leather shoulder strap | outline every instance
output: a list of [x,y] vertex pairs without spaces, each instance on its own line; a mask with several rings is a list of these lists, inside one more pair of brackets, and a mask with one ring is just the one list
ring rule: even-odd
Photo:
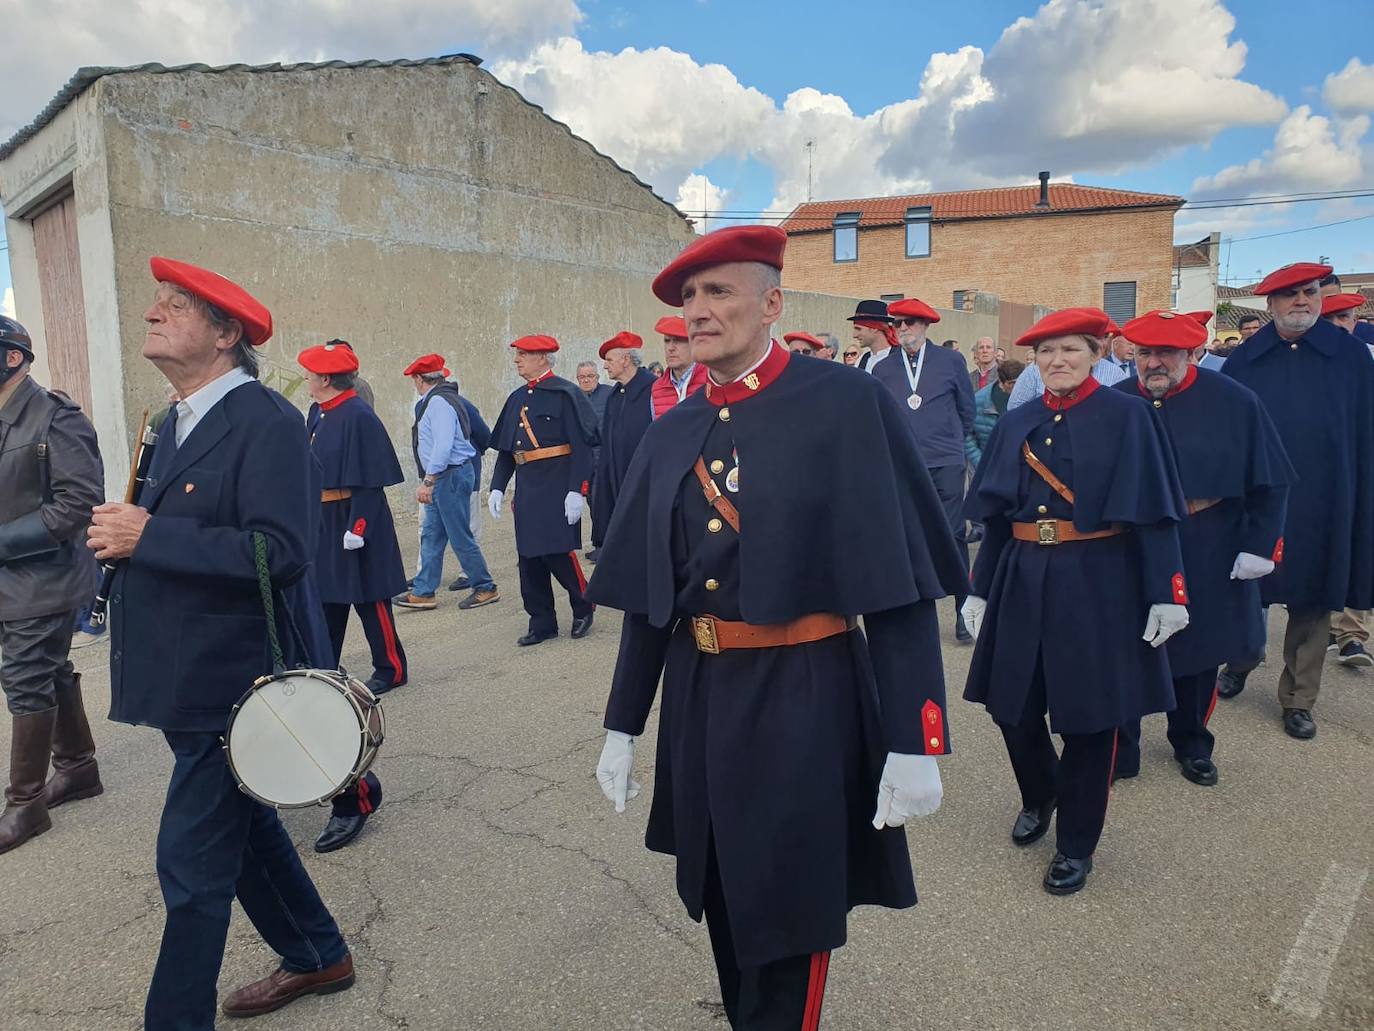
[[1022,443],[1022,453],[1027,463],[1035,473],[1041,477],[1057,494],[1071,505],[1075,502],[1075,496],[1072,490],[1067,486],[1051,471],[1044,464],[1032,451],[1027,441]]
[[721,492],[709,475],[703,457],[699,456],[693,466],[693,470],[702,488],[706,501],[732,528],[738,534],[740,530],[740,520],[738,510]]

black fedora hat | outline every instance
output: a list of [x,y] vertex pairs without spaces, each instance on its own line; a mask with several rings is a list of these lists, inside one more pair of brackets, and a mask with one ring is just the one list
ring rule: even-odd
[[890,324],[892,320],[888,313],[888,304],[880,300],[862,300],[858,304],[854,315],[846,320],[852,322],[857,320],[874,321]]

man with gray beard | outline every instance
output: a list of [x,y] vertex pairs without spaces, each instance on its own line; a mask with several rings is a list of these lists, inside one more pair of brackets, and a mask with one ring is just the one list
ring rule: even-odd
[[[1260,582],[1263,604],[1283,604],[1289,612],[1283,648],[1284,666],[1278,689],[1285,731],[1294,738],[1309,739],[1317,733],[1311,711],[1318,696],[1332,611],[1374,608],[1374,361],[1365,347],[1340,328],[1321,320],[1320,280],[1331,273],[1331,266],[1299,262],[1270,273],[1254,291],[1265,298],[1273,321],[1258,331],[1228,358],[1222,373],[1256,392],[1273,420],[1299,478],[1291,490],[1283,534],[1273,555],[1277,570]],[[1246,670],[1229,667],[1219,675],[1219,695],[1229,698],[1243,689]]]

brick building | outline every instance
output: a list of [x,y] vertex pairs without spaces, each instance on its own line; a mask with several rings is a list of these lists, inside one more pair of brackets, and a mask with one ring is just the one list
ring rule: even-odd
[[790,237],[783,285],[791,289],[891,299],[914,295],[936,306],[967,307],[975,293],[991,294],[1008,303],[1056,308],[1080,305],[1104,306],[1119,322],[1151,309],[1171,307],[1173,283],[1173,221],[1182,197],[1050,182],[1044,172],[1039,185],[880,198],[810,202],[799,205],[782,224]]

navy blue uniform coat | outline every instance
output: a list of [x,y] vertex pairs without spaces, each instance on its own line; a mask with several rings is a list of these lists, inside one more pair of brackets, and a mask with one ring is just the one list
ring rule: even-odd
[[[1153,409],[1140,398],[1101,388],[1091,377],[1076,402],[1056,413],[1041,398],[1009,411],[993,429],[965,505],[966,517],[985,523],[985,536],[972,573],[972,593],[988,601],[972,660],[964,698],[984,704],[997,723],[1015,725],[1022,720],[1038,663],[1042,662],[1052,731],[1062,734],[1088,734],[1114,728],[1142,715],[1174,709],[1171,675],[1165,652],[1142,641],[1150,605],[1187,600],[1177,526],[1187,511],[1168,439]],[[1011,538],[1011,524],[1048,518],[1070,520],[1079,531],[1093,531],[1124,523],[1129,532],[1107,538],[1046,546]],[[1077,495],[1072,508],[1029,467],[1020,449],[1028,439],[1034,454]]]
[[[370,406],[354,395],[324,410],[318,404],[312,405],[307,417],[307,430],[313,455],[320,464],[323,489],[350,489],[350,498],[322,504],[322,529],[315,557],[315,580],[324,603],[355,604],[392,598],[406,588],[405,570],[385,489],[405,479],[387,431]],[[348,530],[365,539],[361,549],[344,550],[343,535]]]
[[[134,552],[116,576],[110,601],[111,720],[175,731],[224,731],[230,709],[256,678],[272,670],[265,617],[258,586],[251,532],[262,531],[268,543],[270,577],[277,597],[278,630],[289,664],[315,665],[331,653],[316,590],[309,574],[319,523],[319,474],[308,445],[302,415],[278,394],[253,381],[231,391],[202,418],[168,462],[166,452],[154,458],[153,473],[138,502],[152,514]],[[293,620],[304,639],[305,650],[298,649],[289,625]]]
[[[490,489],[504,492],[517,470],[513,452],[569,444],[571,454],[519,465],[517,489],[511,508],[514,514],[517,554],[528,557],[575,552],[581,549],[581,520],[569,526],[565,516],[565,498],[569,492],[587,493],[593,469],[592,449],[599,441],[595,415],[583,392],[574,384],[551,374],[516,389],[508,398],[492,430],[491,447],[498,452]],[[538,444],[530,441],[520,418],[523,408]]]
[[[1245,664],[1264,655],[1265,629],[1260,597],[1260,580],[1231,579],[1230,572],[1240,551],[1268,558],[1275,554],[1283,527],[1289,483],[1295,478],[1274,426],[1254,393],[1218,373],[1194,367],[1176,390],[1157,402],[1151,399],[1171,441],[1183,491],[1189,500],[1221,499],[1219,503],[1186,518],[1180,526],[1180,539],[1187,578],[1190,623],[1165,643],[1174,677],[1201,673],[1225,663]],[[1138,377],[1113,385],[1128,396],[1142,397]]]
[[[795,359],[775,344],[756,394],[720,407],[714,386],[686,399],[650,427],[631,464],[587,597],[627,613],[604,725],[634,735],[642,734],[662,674],[663,688],[653,801],[645,839],[649,849],[677,856],[677,890],[692,918],[701,919],[708,849],[714,844],[739,963],[752,965],[837,947],[846,940],[846,913],[857,904],[909,907],[916,901],[904,831],[870,826],[885,753],[941,754],[949,749],[935,600],[960,586],[962,566],[917,446],[883,387],[855,369]],[[689,616],[705,614],[766,625],[818,612],[864,617],[864,629],[803,645],[705,654],[696,651]],[[715,523],[691,468],[699,455],[724,467],[713,479],[740,511],[741,533]],[[801,534],[796,527],[866,526],[864,547],[839,546],[828,534]],[[740,490],[730,493],[727,480],[737,458]]]
[[1281,339],[1270,322],[1230,355],[1220,373],[1255,391],[1271,418],[1299,478],[1289,493],[1283,536],[1283,560],[1278,569],[1260,582],[1264,604],[1279,603],[1302,609],[1368,609],[1374,606],[1374,362],[1367,348],[1349,333],[1321,319],[1293,345]]
[[638,369],[627,385],[615,384],[606,402],[601,422],[601,447],[596,466],[595,487],[593,494],[593,544],[598,546],[602,543],[633,455],[653,419],[650,401],[650,394],[656,378],[646,370]]

